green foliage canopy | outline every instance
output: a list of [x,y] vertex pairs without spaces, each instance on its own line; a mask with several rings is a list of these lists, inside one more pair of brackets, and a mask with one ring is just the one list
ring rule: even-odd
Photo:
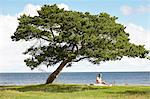
[[81,60],[86,59],[95,64],[98,64],[103,61],[116,60],[120,60],[123,56],[132,57],[136,57],[145,58],[149,52],[145,49],[143,45],[136,45],[129,42],[129,34],[125,32],[125,27],[117,22],[116,23],[117,17],[113,17],[106,13],[101,13],[97,15],[92,15],[86,11],[85,13],[73,11],[65,11],[64,9],[60,9],[55,5],[44,5],[38,12],[39,16],[30,17],[32,16],[22,15],[19,19],[19,25],[15,33],[11,37],[13,41],[18,41],[22,40],[29,41],[35,40],[40,41],[44,41],[47,43],[41,43],[40,45],[36,44],[27,49],[24,53],[32,56],[25,60],[26,64],[32,69],[42,64],[49,66],[54,65],[60,62],[65,60],[69,60],[68,66],[71,66],[72,62],[77,62]]

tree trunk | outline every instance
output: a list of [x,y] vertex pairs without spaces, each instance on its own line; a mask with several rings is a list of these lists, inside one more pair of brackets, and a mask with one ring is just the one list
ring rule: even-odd
[[69,61],[70,60],[64,60],[54,72],[50,74],[46,82],[46,84],[52,83],[54,81],[57,76],[65,66]]

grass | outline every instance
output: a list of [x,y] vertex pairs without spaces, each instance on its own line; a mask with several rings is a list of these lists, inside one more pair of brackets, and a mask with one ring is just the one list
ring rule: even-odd
[[106,87],[82,85],[77,85],[69,84],[65,85],[61,84],[51,84],[47,85],[43,84],[41,85],[37,85],[19,86],[0,86],[0,99],[35,99],[33,98],[40,99],[150,99],[150,86],[118,86]]

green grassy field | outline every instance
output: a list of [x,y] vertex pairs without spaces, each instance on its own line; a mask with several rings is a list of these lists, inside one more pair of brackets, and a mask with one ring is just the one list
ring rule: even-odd
[[0,86],[0,99],[150,99],[150,86],[118,86],[106,87],[82,85],[70,85],[54,84],[46,85],[42,84],[44,85],[39,85],[21,86]]

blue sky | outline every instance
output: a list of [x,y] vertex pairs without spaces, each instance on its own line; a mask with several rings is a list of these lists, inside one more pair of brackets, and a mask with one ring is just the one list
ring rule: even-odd
[[5,15],[9,14],[10,15],[14,15],[22,11],[24,6],[28,4],[39,5],[49,4],[53,4],[57,3],[58,4],[63,3],[69,6],[71,10],[81,11],[86,12],[86,11],[90,12],[94,14],[97,14],[101,12],[106,12],[112,15],[117,16],[118,16],[120,21],[122,21],[126,23],[131,21],[139,25],[141,25],[145,27],[146,28],[148,28],[149,23],[145,20],[148,19],[150,17],[150,13],[146,13],[140,14],[142,13],[133,14],[129,16],[124,16],[121,12],[120,7],[126,5],[130,6],[134,8],[138,8],[142,6],[150,6],[150,0],[1,0],[0,3],[0,14],[4,14]]
[[[150,49],[150,0],[0,0],[0,61],[0,72],[26,72],[30,71],[31,72],[29,68],[27,68],[23,62],[24,58],[26,57],[22,55],[22,53],[26,47],[25,45],[21,43],[17,43],[17,44],[11,41],[10,36],[11,35],[12,35],[16,28],[18,23],[17,20],[17,16],[21,13],[32,13],[32,10],[35,14],[35,10],[39,7],[45,4],[63,4],[70,8],[68,9],[71,10],[86,12],[90,12],[92,14],[98,14],[101,12],[106,12],[112,15],[112,16],[116,16],[119,18],[118,21],[128,27],[127,28],[126,31],[130,33],[130,36],[131,42],[138,44],[145,44],[147,49]],[[91,64],[86,61],[84,61],[74,65],[72,68],[66,69],[66,71],[79,71],[83,70],[88,71],[138,71],[150,71],[150,61],[138,59],[139,58],[135,59],[124,58],[120,61],[119,61],[103,63],[99,66],[95,66]],[[54,68],[50,68],[50,70],[54,70]],[[46,71],[46,67],[41,67],[45,69]],[[84,63],[84,66],[80,66],[83,65]],[[34,70],[37,71],[39,70]]]

